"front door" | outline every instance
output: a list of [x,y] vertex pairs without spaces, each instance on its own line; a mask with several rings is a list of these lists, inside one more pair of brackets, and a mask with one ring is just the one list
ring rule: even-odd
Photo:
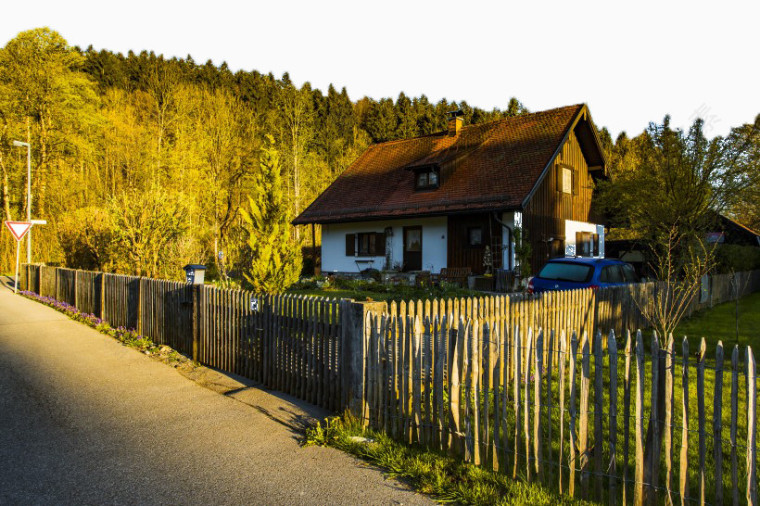
[[422,270],[422,238],[421,227],[417,226],[415,227],[404,227],[403,229],[404,235],[403,270],[406,271]]

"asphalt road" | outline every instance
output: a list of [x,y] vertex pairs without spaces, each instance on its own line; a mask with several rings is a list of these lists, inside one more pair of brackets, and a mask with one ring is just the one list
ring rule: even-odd
[[176,370],[37,303],[12,294],[6,287],[0,287],[0,504],[431,504],[430,499],[415,494],[394,480],[386,480],[380,472],[343,453],[329,448],[301,448],[298,428],[305,418],[325,415],[318,408],[254,388],[217,374],[223,395],[181,375]]

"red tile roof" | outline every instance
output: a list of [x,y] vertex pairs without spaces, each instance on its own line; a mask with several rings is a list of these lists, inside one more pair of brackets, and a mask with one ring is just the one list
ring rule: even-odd
[[[305,210],[294,220],[293,224],[322,223],[426,215],[440,215],[461,212],[519,209],[538,181],[545,168],[552,160],[584,105],[580,104],[486,123],[463,127],[457,136],[449,136],[445,132],[404,140],[391,141],[372,145]],[[433,164],[440,166],[441,182],[439,189],[427,191],[415,191],[413,168]]]

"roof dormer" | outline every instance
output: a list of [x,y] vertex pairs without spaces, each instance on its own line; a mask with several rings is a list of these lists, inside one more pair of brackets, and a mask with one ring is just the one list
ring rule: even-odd
[[414,168],[414,187],[416,191],[432,190],[437,189],[440,185],[440,168],[436,165],[427,165],[429,166],[418,167]]

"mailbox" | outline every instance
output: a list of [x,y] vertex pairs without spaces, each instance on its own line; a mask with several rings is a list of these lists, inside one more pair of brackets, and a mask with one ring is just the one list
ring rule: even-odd
[[204,279],[206,267],[204,265],[196,264],[189,264],[183,267],[186,273],[186,283],[200,285],[204,284]]

